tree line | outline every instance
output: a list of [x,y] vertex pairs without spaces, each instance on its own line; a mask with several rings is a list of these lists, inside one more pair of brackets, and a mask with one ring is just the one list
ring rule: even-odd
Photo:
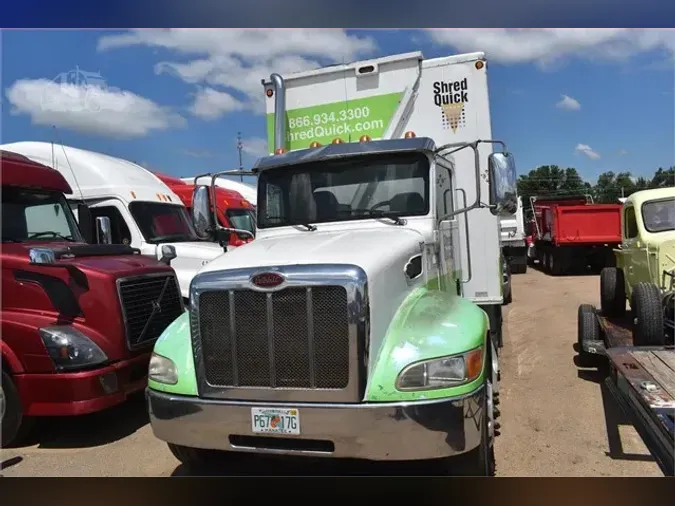
[[675,165],[665,169],[659,167],[651,178],[633,177],[630,171],[617,173],[610,171],[602,173],[594,184],[583,180],[575,168],[569,167],[564,169],[556,165],[544,165],[532,170],[527,174],[519,175],[517,183],[518,194],[522,197],[524,207],[529,207],[530,197],[586,195],[590,195],[595,203],[617,203],[619,198],[626,197],[639,190],[675,186]]

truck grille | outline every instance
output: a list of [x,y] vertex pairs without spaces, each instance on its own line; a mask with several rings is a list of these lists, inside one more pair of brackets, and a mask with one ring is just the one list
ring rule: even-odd
[[264,293],[251,290],[207,291],[199,296],[199,328],[206,381],[213,386],[224,386],[293,389],[345,389],[349,381],[349,333],[347,291],[342,286],[318,286],[313,288],[293,287],[270,293]]
[[128,348],[135,349],[147,345],[155,341],[167,327],[171,323],[183,313],[182,297],[174,274],[156,276],[146,276],[122,279],[118,283],[118,290],[125,323]]

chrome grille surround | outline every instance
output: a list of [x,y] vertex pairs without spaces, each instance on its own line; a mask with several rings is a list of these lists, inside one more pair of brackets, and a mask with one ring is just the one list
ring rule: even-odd
[[[354,265],[317,264],[309,265],[275,266],[208,272],[194,276],[190,291],[190,324],[199,395],[205,398],[283,402],[361,402],[365,389],[369,325],[369,310],[366,273],[359,267]],[[230,339],[224,353],[225,361],[229,355],[233,359],[224,367],[225,373],[219,376],[213,372],[205,359],[205,343],[202,339],[200,317],[201,299],[206,293],[208,297],[219,297],[224,311],[228,312],[223,321],[227,321],[233,337],[242,323],[235,321],[235,305],[239,297],[258,299],[266,308],[265,321],[253,320],[245,321],[246,344],[258,345],[256,356],[241,355],[236,348],[239,337]],[[321,350],[312,349],[317,343],[314,325],[318,317],[314,305],[318,302],[326,306],[325,294],[346,294],[346,323],[348,347],[344,350],[347,369],[345,380],[340,386],[334,376],[321,378],[321,371],[317,371],[315,358]],[[275,384],[275,368],[286,368],[286,378],[290,367],[305,367],[309,384],[301,385],[299,381],[287,381],[285,385]],[[295,319],[274,310],[275,303],[295,296],[305,307],[305,315],[294,314]],[[283,275],[284,283],[272,288],[261,288],[251,284],[251,277],[264,272],[273,272]],[[275,329],[282,328],[287,334],[295,324],[301,336],[307,336],[307,348],[298,349],[298,338],[292,342],[275,339]],[[324,362],[328,367],[342,367],[339,363],[329,359]],[[261,378],[269,380],[254,386],[250,385],[255,378]],[[242,372],[243,363],[256,370]],[[243,377],[248,386],[234,386],[243,383],[236,379]],[[286,353],[285,359],[278,360],[279,352]],[[321,382],[332,385],[328,388],[321,388]],[[218,307],[218,303],[212,300],[207,304]],[[298,358],[294,365],[291,356]],[[339,347],[332,351],[340,353]],[[204,297],[204,308],[208,301]]]

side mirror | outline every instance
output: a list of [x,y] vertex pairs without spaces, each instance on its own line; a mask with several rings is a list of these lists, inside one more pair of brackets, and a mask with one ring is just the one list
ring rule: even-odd
[[96,240],[98,244],[112,244],[112,239],[111,222],[109,217],[105,216],[100,216],[96,218]]
[[216,240],[221,246],[225,247],[229,244],[231,237],[231,231],[227,229],[221,229],[219,228],[216,233],[215,235]]
[[210,190],[208,186],[195,186],[192,198],[192,219],[195,230],[198,237],[203,240],[211,240],[215,225],[213,222],[213,216],[211,211],[210,194]]
[[93,231],[92,216],[90,208],[85,204],[81,203],[77,205],[77,218],[80,230],[85,240],[88,244],[93,244]]
[[171,261],[177,257],[176,248],[172,245],[162,245],[160,252],[159,261],[167,265],[170,265]]
[[489,154],[488,162],[490,193],[490,208],[493,215],[506,214],[514,215],[517,210],[517,191],[515,162],[512,154],[503,152]]

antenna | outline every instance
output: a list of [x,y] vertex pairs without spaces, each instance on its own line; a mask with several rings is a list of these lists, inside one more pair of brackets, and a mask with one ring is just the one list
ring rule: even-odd
[[[75,181],[77,188],[80,193],[80,198],[84,199],[83,193],[79,184],[76,174],[71,165],[67,154],[64,146],[59,134],[57,127],[53,125],[54,132],[61,147],[65,157],[66,161]],[[53,141],[52,143],[52,153],[53,151]]]
[[[241,136],[241,132],[238,132],[237,139],[237,145],[239,161],[239,169],[243,171],[243,163],[242,158],[243,146]],[[243,175],[244,174],[240,175],[240,181],[243,182]]]

